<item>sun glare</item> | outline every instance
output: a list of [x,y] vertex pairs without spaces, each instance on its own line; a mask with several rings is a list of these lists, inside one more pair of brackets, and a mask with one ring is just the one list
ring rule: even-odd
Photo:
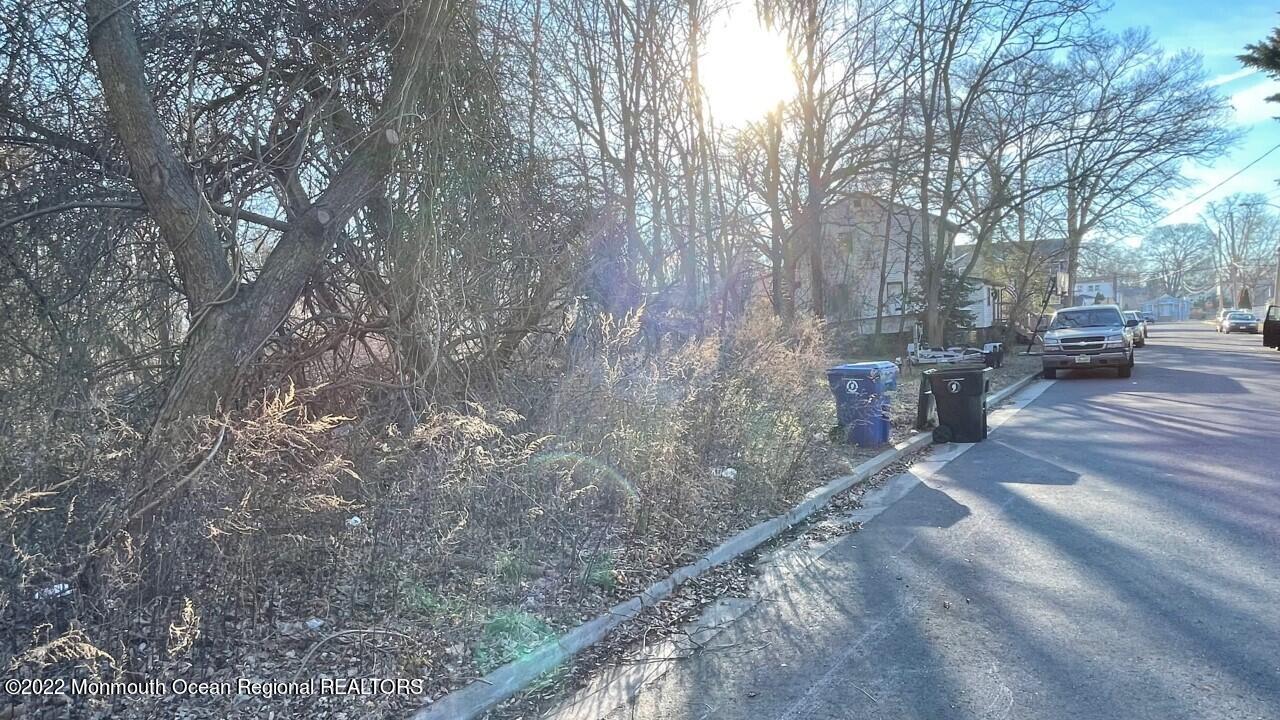
[[796,87],[790,58],[785,39],[779,34],[763,26],[750,3],[738,1],[709,33],[706,50],[701,60],[700,74],[711,116],[718,125],[736,127],[761,119],[781,102],[786,102],[794,96]]

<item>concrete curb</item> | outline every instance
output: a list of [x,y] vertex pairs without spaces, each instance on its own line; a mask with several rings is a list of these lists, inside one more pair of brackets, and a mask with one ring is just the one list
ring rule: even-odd
[[[668,596],[680,585],[705,573],[715,567],[738,558],[783,533],[821,509],[837,495],[867,480],[886,467],[932,443],[931,432],[920,432],[854,468],[852,472],[811,491],[794,507],[786,513],[755,525],[733,536],[692,564],[680,568],[632,598],[614,606],[595,618],[570,630],[556,640],[538,648],[525,657],[508,664],[414,712],[411,720],[473,720],[524,689],[541,676],[602,639],[612,630]],[[991,408],[1004,401],[1041,376],[1037,371],[988,396],[988,404]]]
[[1003,402],[1036,380],[1041,379],[1042,373],[1037,371],[1022,378],[1010,385],[990,395],[988,399],[988,404],[989,408],[999,404]]

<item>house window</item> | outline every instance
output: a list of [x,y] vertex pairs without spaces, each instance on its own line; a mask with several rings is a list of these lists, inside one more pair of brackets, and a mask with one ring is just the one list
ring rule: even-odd
[[852,231],[841,231],[836,235],[837,242],[840,247],[844,248],[847,252],[852,253],[854,245],[853,239],[854,235]]
[[887,282],[885,292],[885,299],[883,313],[888,314],[901,314],[903,305],[903,282]]
[[834,283],[830,289],[827,300],[827,311],[830,315],[838,317],[844,317],[848,315],[851,308],[851,289],[848,283]]

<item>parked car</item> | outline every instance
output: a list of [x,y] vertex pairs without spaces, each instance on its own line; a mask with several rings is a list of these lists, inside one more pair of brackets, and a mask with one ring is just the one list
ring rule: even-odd
[[1255,334],[1260,331],[1260,321],[1256,316],[1249,312],[1238,311],[1229,313],[1222,323],[1222,332],[1226,333],[1239,332],[1247,332]]
[[1142,316],[1147,325],[1152,325],[1156,323],[1156,318],[1154,314],[1149,312],[1143,312]]
[[1123,315],[1126,321],[1133,320],[1138,322],[1137,326],[1132,328],[1134,343],[1136,347],[1145,347],[1147,332],[1146,324],[1140,313],[1135,311],[1124,311]]
[[1139,321],[1125,318],[1116,305],[1091,305],[1063,308],[1056,312],[1044,337],[1044,352],[1042,356],[1043,377],[1053,379],[1059,369],[1106,367],[1117,369],[1120,378],[1130,378],[1134,364],[1134,337]]
[[1228,315],[1229,315],[1233,312],[1237,312],[1237,310],[1233,308],[1224,308],[1219,311],[1215,319],[1215,323],[1217,332],[1224,332],[1224,323]]
[[1280,305],[1272,305],[1267,308],[1263,323],[1263,343],[1265,347],[1275,348],[1280,350]]

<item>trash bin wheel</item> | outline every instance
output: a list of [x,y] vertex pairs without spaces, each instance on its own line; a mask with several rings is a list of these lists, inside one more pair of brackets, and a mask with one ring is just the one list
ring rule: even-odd
[[944,444],[952,441],[953,435],[951,428],[946,425],[939,424],[932,432],[932,437],[934,442],[938,444]]

